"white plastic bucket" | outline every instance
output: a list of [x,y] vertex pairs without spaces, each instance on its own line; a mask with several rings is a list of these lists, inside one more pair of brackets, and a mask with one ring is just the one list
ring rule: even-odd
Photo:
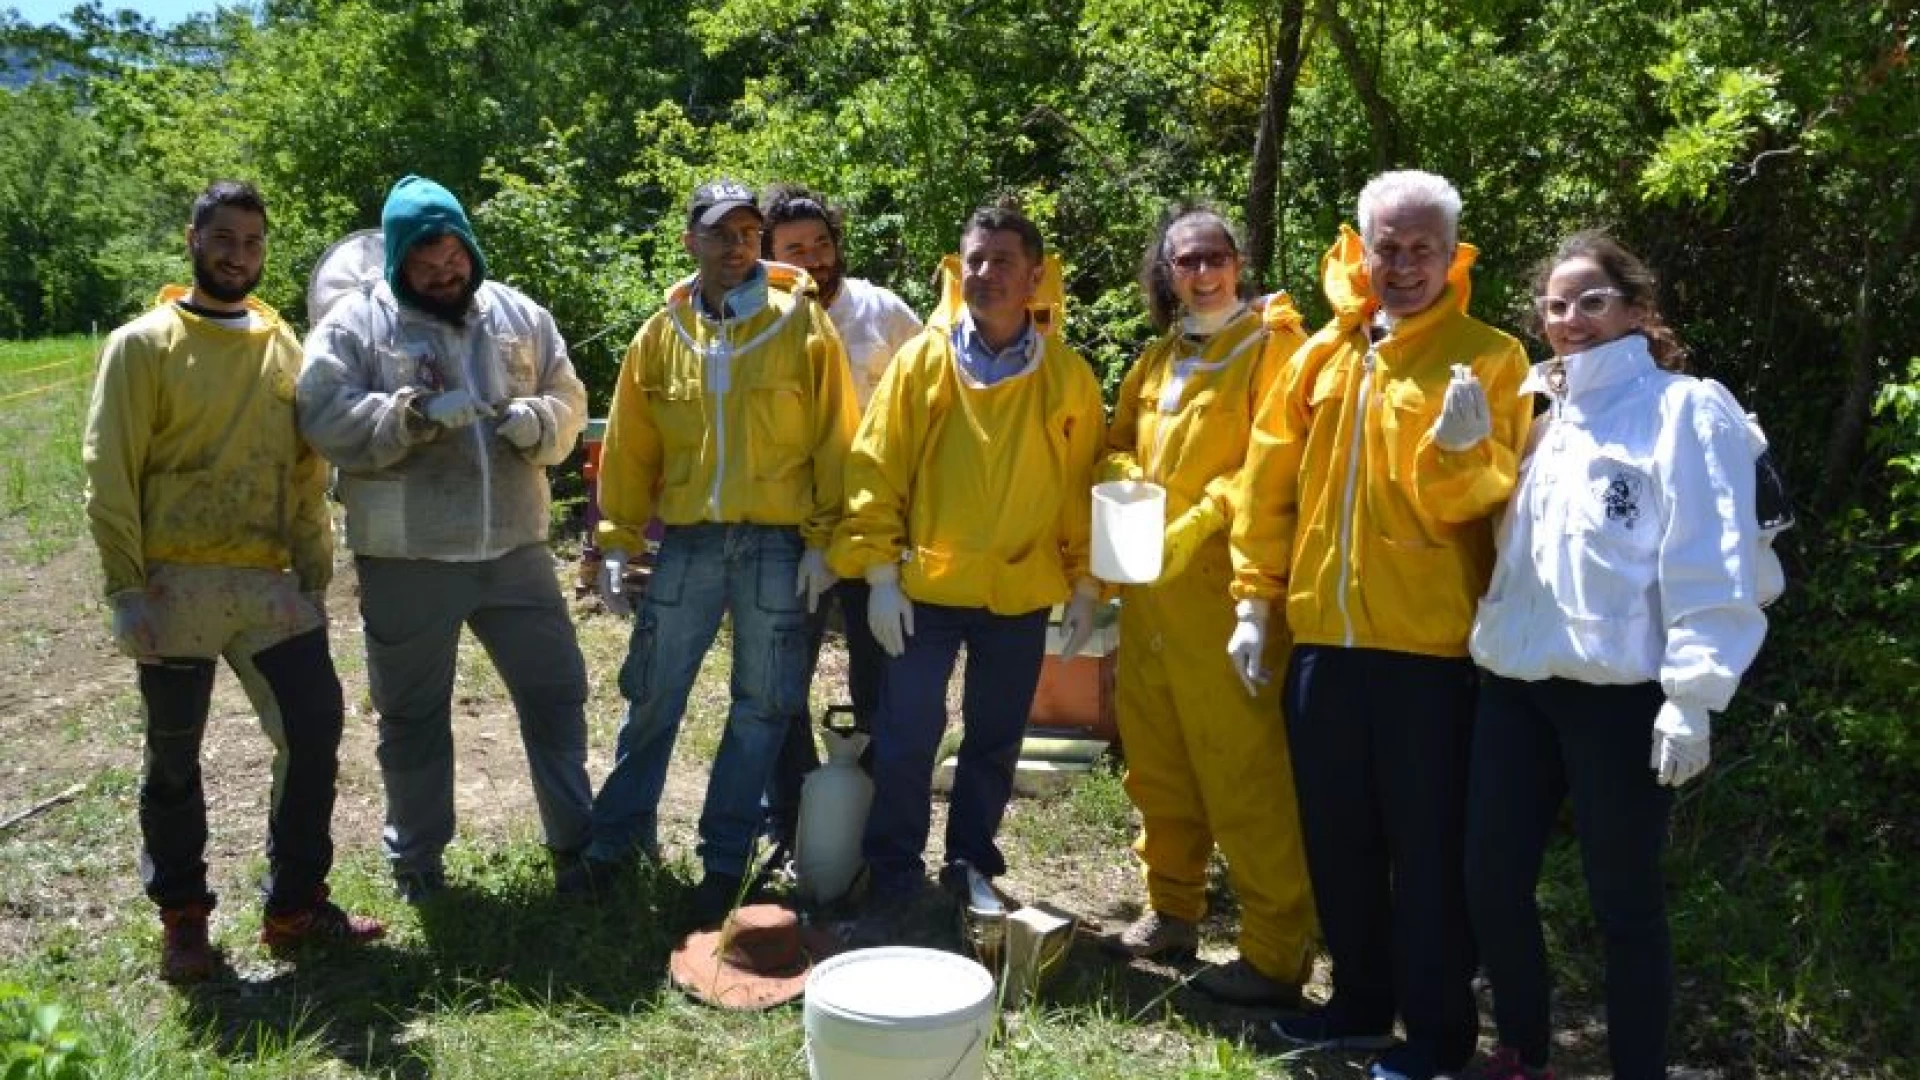
[[1157,484],[1135,481],[1111,481],[1093,486],[1093,504],[1091,568],[1096,578],[1119,584],[1139,584],[1155,582],[1161,573],[1165,523],[1166,492]]
[[945,951],[902,946],[856,950],[829,959],[812,968],[805,986],[804,1023],[810,1080],[982,1080],[995,990],[993,976],[977,962]]

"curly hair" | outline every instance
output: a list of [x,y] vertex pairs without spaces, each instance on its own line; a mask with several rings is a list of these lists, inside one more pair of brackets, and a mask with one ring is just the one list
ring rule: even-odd
[[762,258],[773,258],[774,229],[779,225],[804,220],[818,220],[824,224],[836,249],[842,249],[844,216],[840,209],[829,204],[824,197],[799,184],[777,183],[770,186],[762,193],[761,206],[763,218]]
[[[1646,263],[1602,229],[1587,229],[1573,233],[1562,240],[1550,256],[1536,264],[1530,275],[1533,296],[1543,295],[1554,270],[1568,261],[1583,258],[1593,261],[1614,287],[1624,292],[1627,306],[1639,306],[1646,314],[1640,331],[1647,339],[1650,352],[1658,366],[1669,371],[1682,372],[1687,369],[1688,349],[1664,319],[1658,300],[1658,278]],[[1528,315],[1529,331],[1543,337],[1544,325],[1536,309]]]

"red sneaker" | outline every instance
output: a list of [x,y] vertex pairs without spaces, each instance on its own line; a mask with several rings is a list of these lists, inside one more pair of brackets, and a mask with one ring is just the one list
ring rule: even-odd
[[179,984],[200,982],[213,977],[218,968],[218,954],[209,942],[208,929],[209,910],[206,905],[194,904],[178,908],[162,910],[163,944],[161,963],[161,976],[166,982]]
[[304,908],[282,913],[267,913],[263,919],[259,941],[277,953],[309,943],[336,944],[357,944],[381,938],[385,931],[384,925],[371,917],[350,914],[329,900],[327,886],[323,885],[317,889],[313,902]]
[[1495,1048],[1488,1061],[1478,1069],[1467,1074],[1475,1080],[1554,1080],[1554,1071],[1549,1067],[1532,1068],[1525,1065],[1517,1050],[1505,1046]]

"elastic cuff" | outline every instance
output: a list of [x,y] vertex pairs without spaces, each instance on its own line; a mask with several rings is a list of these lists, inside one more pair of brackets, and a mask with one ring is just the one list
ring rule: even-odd
[[1264,623],[1270,617],[1271,605],[1269,601],[1262,599],[1245,599],[1237,602],[1235,606],[1235,613],[1237,620],[1244,622],[1251,621],[1258,621]]
[[1082,598],[1092,601],[1097,601],[1102,593],[1101,583],[1096,579],[1089,576],[1080,578],[1074,585],[1074,593],[1077,598]]
[[900,574],[897,563],[890,561],[884,561],[870,566],[865,572],[864,576],[869,585],[875,586],[898,583]]

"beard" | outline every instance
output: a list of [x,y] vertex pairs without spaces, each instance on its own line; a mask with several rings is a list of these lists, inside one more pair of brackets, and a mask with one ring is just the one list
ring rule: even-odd
[[830,305],[837,296],[844,280],[846,268],[844,257],[837,256],[831,266],[823,268],[813,275],[820,301],[824,305]]
[[436,319],[457,326],[463,324],[479,287],[480,283],[475,277],[469,277],[454,300],[445,300],[423,294],[409,287],[404,289],[399,297],[402,301]]
[[220,279],[211,259],[204,258],[196,249],[192,255],[192,267],[196,291],[222,303],[240,303],[249,297],[261,279],[262,271],[257,271],[238,284],[230,285]]

